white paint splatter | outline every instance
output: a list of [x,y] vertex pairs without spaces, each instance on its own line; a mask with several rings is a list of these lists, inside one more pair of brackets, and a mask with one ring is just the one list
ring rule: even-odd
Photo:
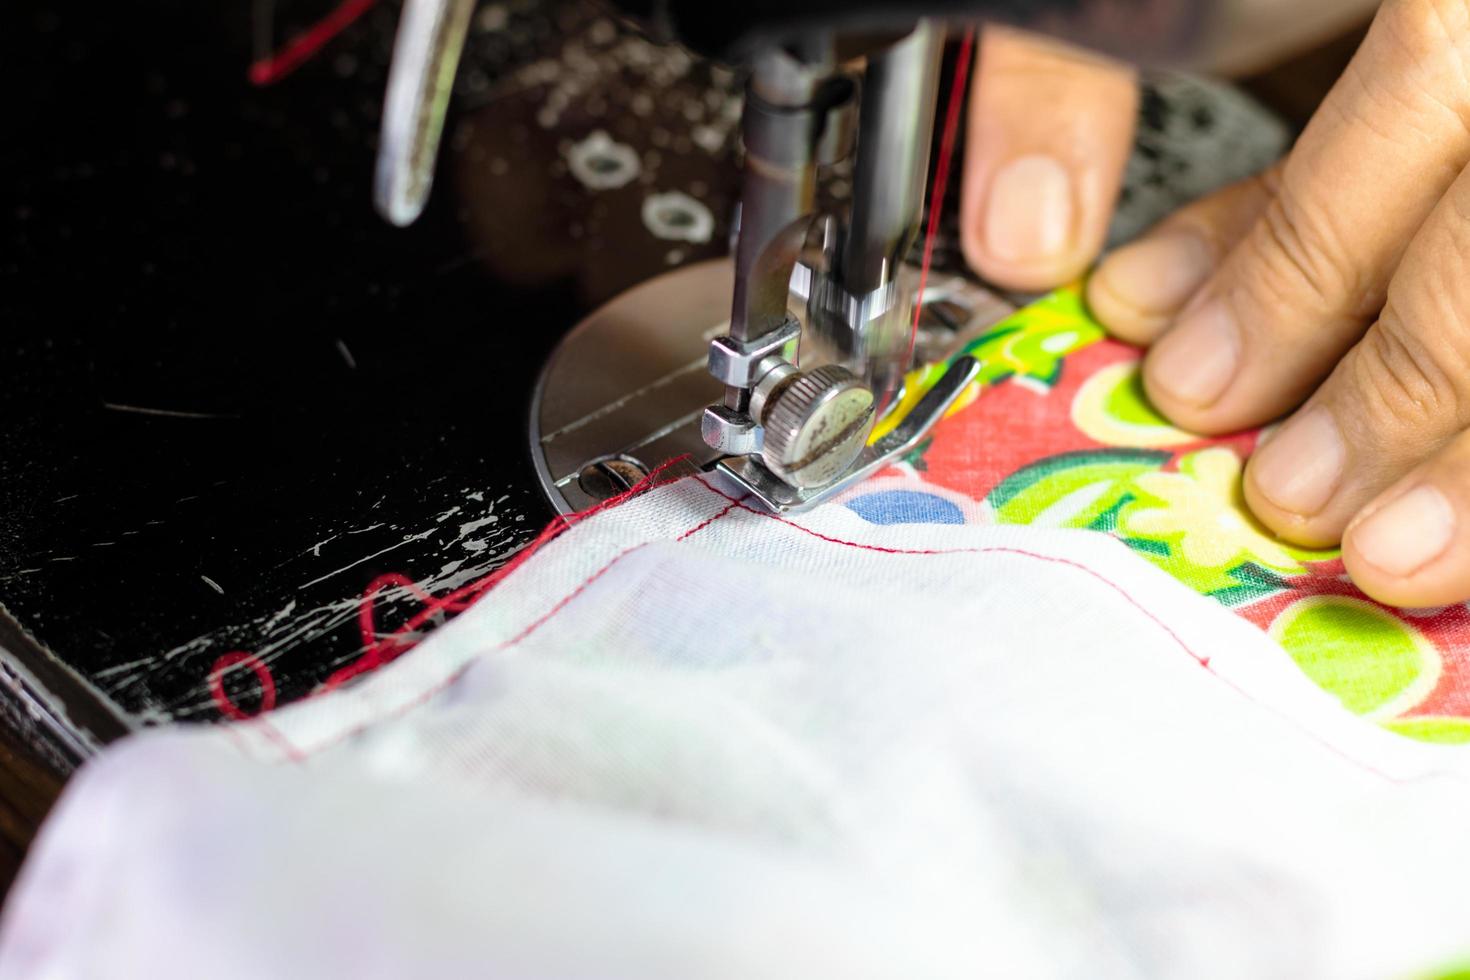
[[297,600],[293,599],[284,607],[271,616],[262,627],[262,632],[269,633],[283,621],[289,617],[294,611],[297,605]]
[[699,244],[710,242],[714,228],[714,218],[708,208],[701,202],[679,191],[672,191],[667,193],[651,195],[645,199],[642,209],[642,220],[650,232],[662,240],[689,242]]
[[498,522],[498,516],[492,513],[483,518],[460,525],[459,530],[459,535],[461,539],[467,537],[474,532],[484,527]]
[[567,154],[567,162],[573,176],[586,187],[592,190],[616,189],[631,183],[639,175],[641,167],[637,152],[630,146],[615,142],[604,130],[596,130],[582,141],[571,146]]

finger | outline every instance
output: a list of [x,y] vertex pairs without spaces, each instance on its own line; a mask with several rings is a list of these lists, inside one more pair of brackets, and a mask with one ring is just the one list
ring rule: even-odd
[[1148,356],[1145,371],[1146,388],[1158,407],[1177,424],[1203,432],[1231,431],[1264,422],[1300,403],[1359,338],[1382,304],[1387,285],[1407,243],[1470,157],[1470,131],[1466,125],[1465,47],[1470,38],[1470,6],[1427,0],[1391,0],[1383,9],[1353,61],[1303,135],[1284,166],[1279,191],[1254,227]]
[[1134,69],[1020,32],[987,27],[978,53],[977,80],[971,101],[961,218],[963,249],[971,265],[993,283],[1017,290],[1043,290],[1079,278],[1101,250],[1131,148],[1139,98]]
[[1470,434],[1462,434],[1440,453],[1371,503],[1349,527],[1344,538],[1344,562],[1355,583],[1367,594],[1389,605],[1415,607],[1447,605],[1470,599]]
[[1228,186],[1177,211],[1139,239],[1108,254],[1089,279],[1086,298],[1095,316],[1117,338],[1139,345],[1151,344],[1171,323],[1186,303],[1202,286],[1234,246],[1245,236],[1272,198],[1279,178],[1279,165],[1264,173]]
[[1303,408],[1258,450],[1246,473],[1246,499],[1264,523],[1291,539],[1313,544],[1334,543],[1355,514],[1411,468],[1440,449],[1470,425],[1470,281],[1463,272],[1470,263],[1470,174],[1469,170],[1454,183],[1410,245],[1393,280],[1380,318]]

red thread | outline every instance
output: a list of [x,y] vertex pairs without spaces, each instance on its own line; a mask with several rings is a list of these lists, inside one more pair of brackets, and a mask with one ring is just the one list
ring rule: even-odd
[[[378,717],[337,734],[307,749],[298,748],[265,717],[256,718],[256,724],[282,748],[283,753],[289,761],[301,763],[314,754],[355,737],[369,728],[386,720],[399,717],[421,706],[457,681],[476,661],[472,660],[409,701]],[[568,606],[623,559],[655,542],[644,542],[621,551],[515,636],[488,650],[484,655],[502,652],[523,642]],[[677,536],[674,540],[679,543],[697,534],[741,506],[741,501],[732,499],[731,503],[715,514]]]
[[964,36],[959,51],[932,188],[927,229],[925,238],[920,278],[907,354],[903,363],[908,366],[912,363],[932,261],[935,243],[946,197],[964,93],[967,89],[975,41],[975,28],[970,28]]
[[1393,775],[1351,756],[1285,713],[1260,701],[1243,688],[1214,669],[1210,658],[1199,654],[1180,637],[1176,631],[1122,587],[1094,569],[1074,560],[1004,546],[952,549],[897,549],[844,540],[826,535],[796,523],[777,514],[753,508],[721,491],[699,476],[694,476],[696,480],[716,494],[731,502],[730,507],[768,518],[829,543],[841,546],[891,555],[936,556],[967,554],[1010,554],[1074,568],[1083,572],[1112,589],[1166,633],[1182,651],[1214,677],[1251,703],[1275,715],[1346,763],[1395,784],[1407,784],[1433,778],[1440,774],[1430,773],[1425,776],[1404,778]]
[[[725,508],[673,539],[682,542],[737,509],[767,517],[832,544],[895,555],[933,556],[937,555],[1003,553],[1059,564],[1080,570],[1111,588],[1156,624],[1194,661],[1249,702],[1277,716],[1345,763],[1391,783],[1401,785],[1433,779],[1449,773],[1433,773],[1411,777],[1398,777],[1352,757],[1288,715],[1258,700],[1244,689],[1212,668],[1209,658],[1199,655],[1170,627],[1123,588],[1092,568],[1072,560],[1009,547],[938,550],[910,550],[889,548],[849,541],[825,535],[784,518],[749,507],[743,499],[730,496],[696,475],[695,479],[707,489],[729,502]],[[283,755],[290,761],[301,764],[312,755],[356,736],[377,724],[399,717],[421,706],[458,680],[476,661],[471,661],[415,698],[380,716],[337,734],[307,749],[299,748],[262,716],[255,722],[272,741],[282,747]],[[522,642],[552,619],[623,559],[654,542],[645,542],[620,552],[516,636],[487,652],[501,652]]]
[[1074,560],[1032,552],[1012,547],[996,546],[981,548],[937,549],[898,549],[845,540],[826,535],[774,513],[753,508],[714,487],[700,476],[695,476],[696,480],[713,492],[731,502],[730,506],[771,519],[826,542],[846,547],[892,555],[923,556],[938,556],[968,554],[1013,554],[1051,563],[1068,566],[1083,571],[1109,586],[1162,629],[1193,659],[1207,667],[1209,659],[1198,654],[1168,625],[1119,586],[1089,567]]
[[256,61],[249,67],[249,79],[254,85],[263,87],[275,83],[290,74],[318,53],[322,48],[374,6],[377,0],[344,0],[339,5],[319,21],[294,38],[273,55]]
[[[402,655],[416,645],[420,629],[431,620],[446,613],[461,612],[523,565],[528,559],[573,525],[675,479],[664,476],[669,470],[691,459],[686,453],[655,467],[644,479],[627,490],[576,514],[556,516],[529,544],[498,569],[436,599],[402,573],[387,573],[372,580],[364,591],[357,614],[363,652],[356,659],[330,674],[314,693],[327,692]],[[225,718],[235,721],[253,719],[275,708],[278,693],[269,667],[254,654],[236,650],[220,657],[211,668],[207,684],[216,707]],[[379,634],[376,618],[378,596],[389,588],[406,589],[423,603],[422,609],[390,634]],[[260,706],[253,714],[240,708],[224,690],[223,673],[244,663],[257,675],[261,690]],[[288,757],[298,751],[269,725],[263,724],[268,736],[284,746]]]
[[[220,713],[230,720],[241,721],[259,716],[275,708],[277,694],[274,680],[269,667],[254,654],[244,651],[233,651],[224,654],[216,660],[209,673],[208,684],[213,701]],[[254,712],[248,712],[240,707],[229,695],[224,686],[223,676],[225,672],[240,665],[248,667],[256,676],[260,689],[259,704]]]
[[[631,488],[578,513],[556,517],[526,546],[504,565],[492,572],[436,599],[432,598],[404,575],[393,573],[375,578],[364,593],[359,610],[359,626],[363,642],[363,652],[359,657],[330,674],[319,687],[318,693],[329,691],[400,656],[417,644],[419,630],[438,615],[461,612],[517,570],[536,553],[575,524],[668,482],[662,478],[667,471],[691,459],[685,454],[664,462]],[[414,591],[424,603],[422,609],[391,633],[380,637],[376,626],[375,603],[377,595],[388,586],[406,587]]]
[[730,504],[723,509],[701,523],[684,532],[674,539],[677,542],[681,542],[705,529],[716,521],[724,517],[738,506],[742,506],[742,500],[733,500]]
[[399,573],[388,573],[375,578],[365,589],[359,609],[359,626],[364,652],[370,655],[380,656],[384,641],[391,641],[394,637],[380,638],[377,632],[375,617],[375,598],[383,591],[391,587],[401,588],[413,594],[425,603],[432,602],[432,597],[412,580]]

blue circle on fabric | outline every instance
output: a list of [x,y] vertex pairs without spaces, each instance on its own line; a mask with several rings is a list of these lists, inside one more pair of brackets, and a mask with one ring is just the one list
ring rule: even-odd
[[962,510],[952,502],[929,493],[907,490],[892,490],[872,493],[848,501],[845,505],[868,522],[879,525],[923,524],[963,525],[965,520]]

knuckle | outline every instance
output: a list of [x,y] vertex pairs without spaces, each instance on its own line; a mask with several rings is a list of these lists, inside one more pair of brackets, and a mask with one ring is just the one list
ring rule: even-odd
[[1426,344],[1420,334],[1403,328],[1398,317],[1387,314],[1365,337],[1362,343],[1348,356],[1349,383],[1361,400],[1370,426],[1431,436],[1443,429],[1463,426],[1466,414],[1466,396],[1458,379],[1466,376],[1470,362],[1450,344]]
[[1286,192],[1274,197],[1265,209],[1257,226],[1258,232],[1247,239],[1252,253],[1249,280],[1271,306],[1297,310],[1305,308],[1325,314],[1356,312],[1372,301],[1365,294],[1367,288],[1340,244],[1341,237],[1326,216]]
[[1285,164],[1284,160],[1280,160],[1248,179],[1261,194],[1268,200],[1278,199],[1282,191]]

